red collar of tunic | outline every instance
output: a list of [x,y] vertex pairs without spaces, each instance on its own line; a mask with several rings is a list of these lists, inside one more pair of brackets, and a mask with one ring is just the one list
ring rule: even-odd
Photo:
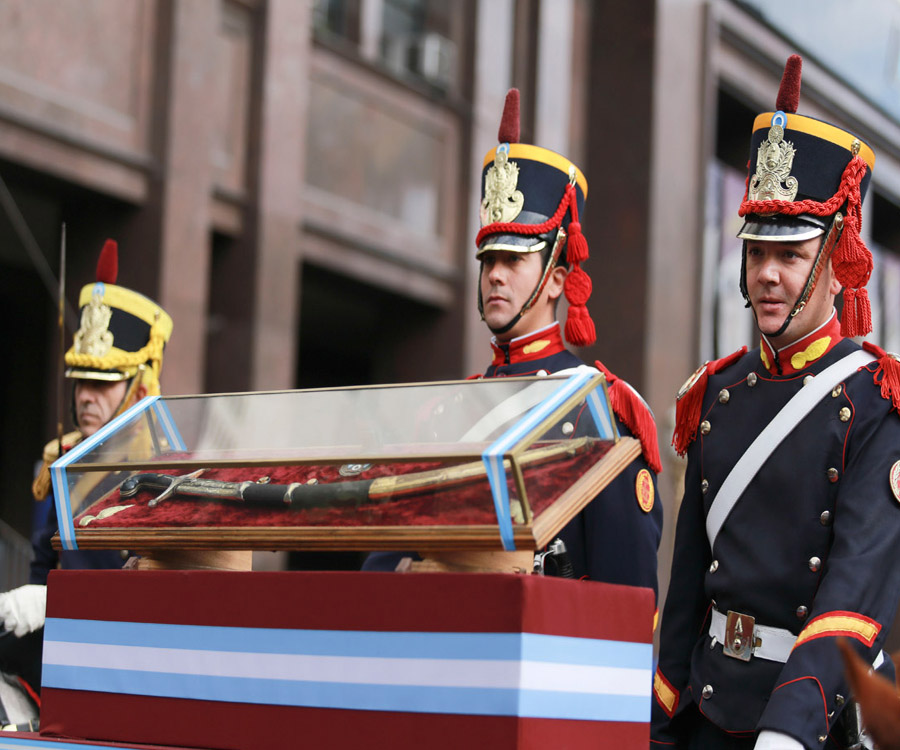
[[512,339],[508,342],[498,343],[495,337],[491,342],[493,353],[492,365],[497,366],[537,360],[564,351],[565,347],[558,321],[547,327],[523,336]]
[[774,375],[791,375],[802,371],[812,363],[818,360],[833,348],[842,338],[840,330],[840,322],[834,310],[829,320],[821,326],[798,340],[776,351],[765,335],[761,335],[760,348],[760,357],[765,368]]

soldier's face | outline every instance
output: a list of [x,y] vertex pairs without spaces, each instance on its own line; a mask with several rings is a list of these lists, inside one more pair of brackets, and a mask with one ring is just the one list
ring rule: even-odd
[[831,315],[835,297],[841,287],[834,277],[830,260],[824,265],[814,290],[804,309],[793,318],[785,331],[777,337],[772,336],[783,324],[804,289],[822,241],[821,237],[798,242],[748,241],[746,267],[748,292],[760,331],[770,337],[773,346],[780,348],[796,341],[825,323]]
[[[543,261],[541,253],[519,253],[492,249],[481,256],[481,271],[480,282],[485,322],[493,329],[506,325],[518,313],[537,287],[543,272]],[[509,331],[497,335],[497,339],[505,341],[528,333],[554,322],[552,303],[548,304],[546,297],[556,289],[549,282],[538,300]]]
[[85,437],[91,436],[112,418],[125,396],[127,389],[128,381],[117,381],[77,380],[75,387],[75,404],[78,426]]

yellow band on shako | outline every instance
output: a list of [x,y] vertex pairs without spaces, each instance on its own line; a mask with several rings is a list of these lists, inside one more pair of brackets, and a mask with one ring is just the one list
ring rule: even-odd
[[[571,161],[553,151],[529,144],[517,143],[509,143],[508,159],[526,159],[543,163],[556,168],[568,176],[570,166],[574,166]],[[588,187],[586,178],[579,168],[575,166],[577,183],[581,189],[585,199],[587,199]],[[486,155],[483,164],[483,168],[494,162],[497,147],[493,147]]]
[[[171,336],[173,325],[171,317],[154,301],[138,293],[124,287],[102,282],[104,303],[112,307],[125,311],[151,325],[158,320],[158,327],[166,340]],[[79,299],[79,308],[83,307],[89,303],[96,287],[100,282],[86,285],[82,288]]]
[[[792,130],[808,134],[835,144],[851,152],[853,141],[857,140],[861,143],[859,153],[871,170],[874,170],[875,155],[872,149],[861,139],[846,131],[822,121],[792,113],[786,113],[787,123],[785,130]],[[768,130],[771,126],[774,111],[757,115],[753,125],[753,132],[762,129]]]

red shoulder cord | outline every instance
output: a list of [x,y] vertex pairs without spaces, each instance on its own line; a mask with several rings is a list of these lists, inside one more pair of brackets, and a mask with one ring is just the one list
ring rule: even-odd
[[862,346],[867,351],[878,357],[878,366],[874,373],[873,380],[875,384],[880,386],[882,397],[892,402],[892,410],[900,411],[900,361],[893,355],[887,352],[876,345],[869,342],[863,342]]
[[676,417],[672,443],[678,455],[684,456],[689,446],[695,439],[700,420],[702,404],[706,389],[709,376],[713,375],[734,363],[748,351],[745,345],[739,350],[721,359],[708,362],[697,371],[695,380],[676,402]]
[[662,471],[656,424],[651,412],[647,406],[626,382],[614,375],[598,360],[594,365],[606,376],[611,405],[616,414],[641,443],[643,456],[652,471],[658,474]]

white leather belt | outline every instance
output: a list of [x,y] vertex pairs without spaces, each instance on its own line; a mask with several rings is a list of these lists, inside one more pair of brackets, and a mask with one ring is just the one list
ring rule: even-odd
[[790,630],[756,624],[753,617],[730,611],[727,615],[713,609],[709,631],[709,635],[722,645],[726,655],[746,661],[753,657],[785,663],[788,659],[797,637]]
[[[723,645],[723,653],[732,657],[747,661],[753,656],[783,663],[787,661],[797,637],[790,630],[755,624],[754,618],[731,611],[726,615],[713,608],[709,633],[714,640]],[[874,669],[879,669],[886,659],[884,650],[880,650],[872,663]],[[748,620],[752,622],[752,640],[747,636],[751,629],[747,627]],[[740,623],[740,632],[736,632]],[[735,643],[736,637],[741,642]]]

